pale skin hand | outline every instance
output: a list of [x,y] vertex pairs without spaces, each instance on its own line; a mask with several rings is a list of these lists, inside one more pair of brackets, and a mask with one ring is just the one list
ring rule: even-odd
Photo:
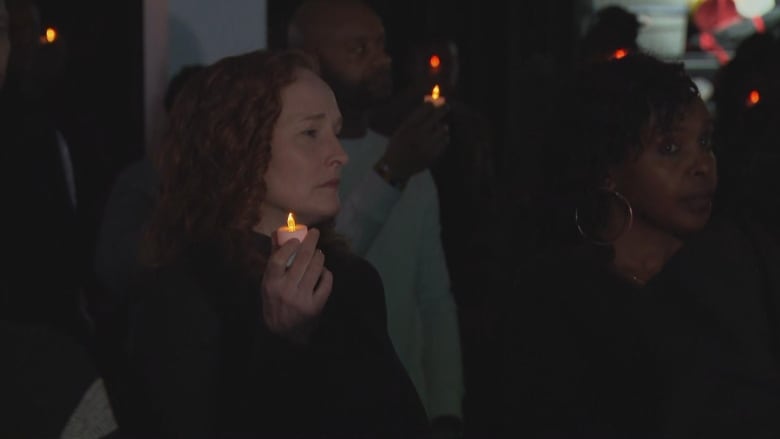
[[409,115],[407,119],[402,123],[393,135],[389,142],[388,147],[382,159],[388,166],[393,178],[406,179],[428,168],[432,163],[444,150],[449,142],[449,130],[447,124],[443,120],[448,112],[447,106],[436,108],[431,104],[423,104]]
[[[302,242],[292,239],[273,251],[268,261],[261,285],[261,293],[263,308],[263,317],[267,326],[272,332],[297,343],[306,343],[316,325],[317,320],[331,293],[333,282],[333,275],[324,265],[324,254],[315,247],[320,235],[318,230],[312,228]],[[294,253],[296,256],[290,268],[286,267],[287,262]]]

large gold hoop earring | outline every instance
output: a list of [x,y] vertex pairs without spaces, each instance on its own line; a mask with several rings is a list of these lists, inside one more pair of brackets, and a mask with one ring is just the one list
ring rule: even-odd
[[628,217],[624,227],[617,235],[615,238],[609,241],[595,239],[587,233],[581,223],[579,207],[575,207],[574,216],[575,222],[578,232],[582,238],[593,244],[601,246],[610,246],[621,236],[631,229],[633,222],[633,209],[629,201],[619,192],[607,189],[600,189],[603,191],[615,197],[617,200],[625,205]]

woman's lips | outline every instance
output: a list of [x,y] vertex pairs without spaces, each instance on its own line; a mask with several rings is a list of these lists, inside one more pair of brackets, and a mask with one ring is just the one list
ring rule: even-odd
[[338,188],[340,183],[340,179],[336,178],[338,179],[333,179],[326,182],[320,185],[320,187],[331,187]]
[[708,193],[697,194],[682,198],[681,202],[688,210],[694,213],[699,214],[706,214],[710,212],[712,208],[713,194],[708,192]]

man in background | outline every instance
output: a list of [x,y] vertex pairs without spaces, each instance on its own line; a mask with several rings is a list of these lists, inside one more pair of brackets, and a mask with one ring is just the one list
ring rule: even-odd
[[460,432],[463,385],[460,341],[455,303],[450,290],[449,275],[442,246],[437,190],[429,168],[449,142],[449,128],[443,121],[449,109],[421,103],[388,138],[369,129],[369,110],[389,97],[392,90],[391,61],[385,50],[385,34],[380,18],[366,5],[356,0],[324,1],[313,0],[303,3],[293,16],[288,35],[288,45],[305,50],[319,60],[323,79],[331,85],[344,118],[340,138],[350,160],[343,170],[341,183],[342,209],[336,221],[336,229],[349,239],[354,251],[369,260],[379,271],[385,287],[389,332],[398,353],[426,407],[435,432],[443,436],[457,436]]

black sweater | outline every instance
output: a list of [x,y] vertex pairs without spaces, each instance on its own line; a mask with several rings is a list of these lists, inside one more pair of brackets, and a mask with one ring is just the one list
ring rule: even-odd
[[[132,307],[129,343],[130,366],[136,384],[139,410],[131,428],[145,437],[151,434],[173,437],[422,437],[428,436],[428,423],[423,407],[387,335],[384,299],[381,281],[375,270],[365,261],[344,252],[325,250],[327,267],[334,274],[334,286],[312,338],[306,346],[295,345],[270,332],[263,324],[260,303],[260,287],[233,267],[226,266],[216,254],[193,254],[171,266],[157,271],[142,284],[143,298]],[[260,236],[258,244],[270,251],[270,239]]]
[[633,285],[608,270],[609,256],[587,246],[558,253],[537,263],[520,283],[507,322],[505,425],[507,437],[660,438],[729,437],[761,438],[780,437],[780,365],[778,361],[780,266],[775,250],[746,230],[730,224],[715,222],[707,230],[689,241],[643,289]]

